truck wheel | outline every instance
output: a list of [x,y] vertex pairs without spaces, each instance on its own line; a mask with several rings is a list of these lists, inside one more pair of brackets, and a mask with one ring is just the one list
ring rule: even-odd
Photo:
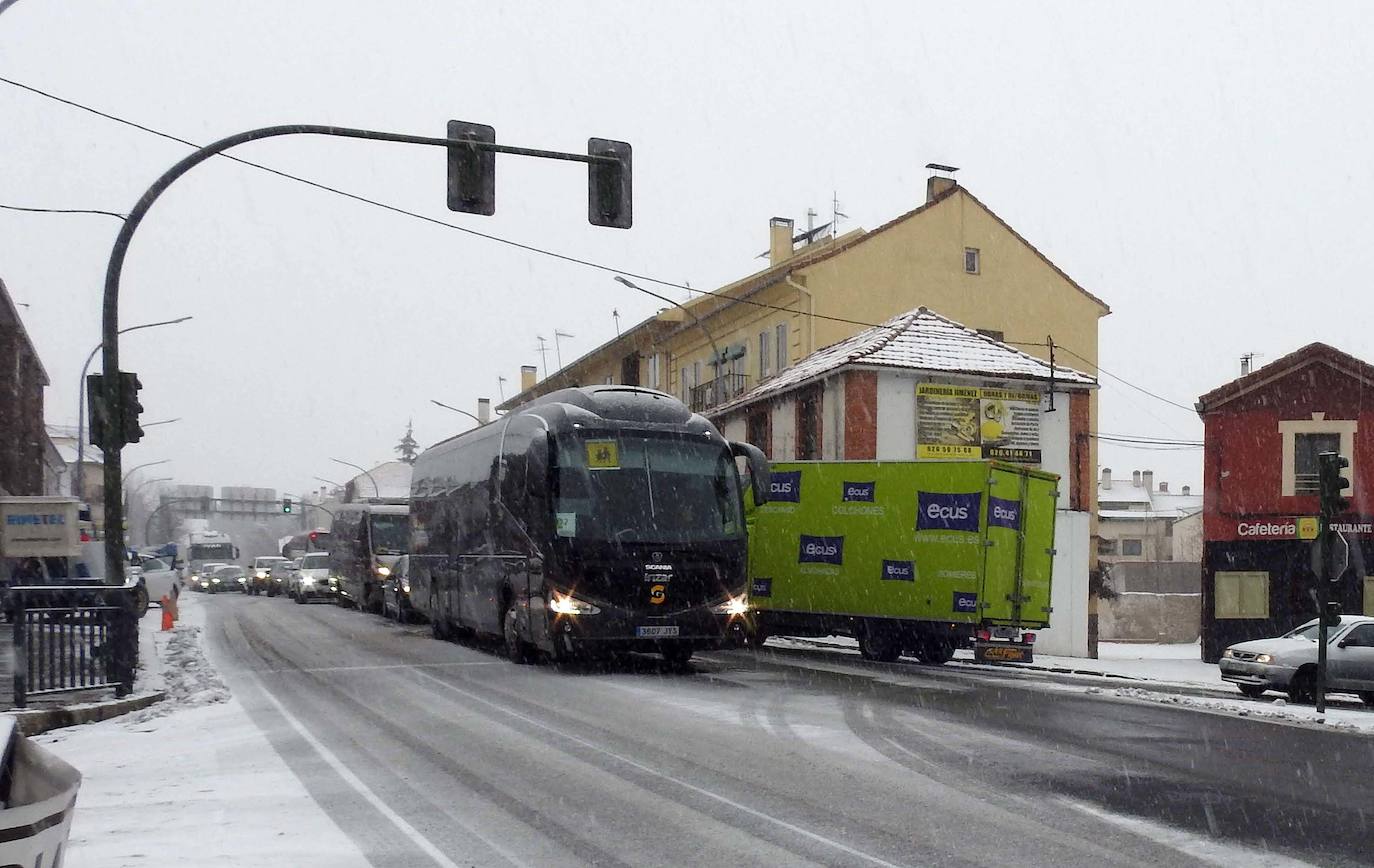
[[932,665],[942,665],[952,659],[954,654],[954,648],[952,643],[946,639],[928,638],[921,642],[919,657],[921,662]]
[[882,628],[865,623],[858,631],[858,640],[860,653],[863,659],[881,662],[894,662],[900,657],[901,649],[900,645],[895,634]]
[[757,649],[763,648],[769,636],[766,630],[759,628],[752,631],[746,631],[746,643],[750,648]]

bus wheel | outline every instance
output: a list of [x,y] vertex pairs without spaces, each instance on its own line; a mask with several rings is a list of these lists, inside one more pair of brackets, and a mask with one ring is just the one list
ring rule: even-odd
[[436,614],[430,620],[432,638],[443,641],[448,639],[450,635],[450,631],[446,621]]
[[768,633],[763,628],[756,628],[755,630],[747,632],[745,641],[750,648],[757,649],[763,648],[768,638]]
[[861,657],[867,660],[882,662],[895,662],[901,654],[901,647],[896,635],[890,631],[864,623],[858,631],[858,641]]
[[518,615],[515,603],[511,602],[508,606],[503,619],[503,634],[507,656],[514,662],[518,664],[527,664],[534,661],[535,655],[532,648],[518,634]]

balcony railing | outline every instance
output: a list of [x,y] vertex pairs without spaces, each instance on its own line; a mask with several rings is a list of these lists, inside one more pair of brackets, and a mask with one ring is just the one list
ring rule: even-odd
[[1295,473],[1294,478],[1294,492],[1299,495],[1320,493],[1320,475],[1316,473]]
[[704,412],[744,393],[748,388],[748,376],[744,374],[733,373],[724,375],[690,389],[690,408],[695,412]]

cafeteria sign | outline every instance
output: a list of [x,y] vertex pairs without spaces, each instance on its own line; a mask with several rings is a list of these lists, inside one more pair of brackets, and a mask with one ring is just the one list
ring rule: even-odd
[[922,383],[916,386],[917,440],[917,457],[923,459],[992,459],[1031,464],[1040,464],[1040,394],[1035,392]]

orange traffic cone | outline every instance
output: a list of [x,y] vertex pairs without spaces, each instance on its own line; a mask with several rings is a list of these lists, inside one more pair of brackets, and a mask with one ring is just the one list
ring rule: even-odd
[[165,594],[161,599],[161,607],[162,611],[161,626],[161,631],[169,631],[173,629],[174,619],[174,614],[172,604],[170,598]]

